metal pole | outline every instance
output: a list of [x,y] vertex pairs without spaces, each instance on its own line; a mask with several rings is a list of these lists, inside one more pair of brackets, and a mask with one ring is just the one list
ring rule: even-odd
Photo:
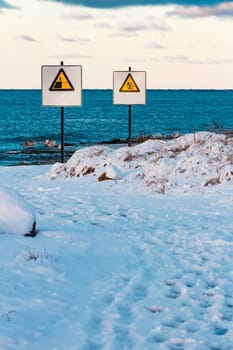
[[128,145],[130,148],[131,144],[131,105],[129,105],[128,108]]
[[[64,108],[62,105],[61,110],[61,163],[64,163]],[[61,66],[63,66],[63,61],[61,61]]]
[[[128,105],[128,147],[132,146],[131,145],[131,105]],[[131,67],[129,67],[129,71],[131,71]]]
[[61,107],[61,163],[64,163],[64,107]]

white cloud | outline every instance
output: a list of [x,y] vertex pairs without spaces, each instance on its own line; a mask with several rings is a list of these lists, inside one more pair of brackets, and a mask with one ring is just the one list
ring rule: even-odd
[[177,6],[175,10],[168,13],[168,14],[173,15],[179,16],[185,18],[193,18],[208,17],[212,16],[219,17],[229,17],[233,16],[233,2],[224,2],[214,7],[208,6],[186,6],[188,7],[182,6]]
[[146,23],[145,22],[141,23],[127,24],[121,26],[121,30],[125,31],[126,32],[130,32],[147,31],[170,31],[171,29],[170,27],[164,24],[160,23]]
[[24,35],[26,34],[18,36],[18,40],[19,39],[30,42],[35,42],[38,40],[35,40],[32,36],[28,35]]
[[85,21],[88,20],[92,20],[94,19],[93,15],[92,15],[88,12],[80,10],[80,12],[76,13],[72,12],[74,13],[69,12],[71,13],[66,13],[62,15],[62,18],[70,20],[70,19],[77,20]]
[[58,59],[86,59],[92,58],[91,57],[91,56],[83,54],[79,54],[75,53],[67,54],[62,53],[60,54],[56,54],[48,56],[51,58]]
[[167,47],[158,43],[154,42],[151,42],[144,45],[145,48],[160,50],[166,49]]
[[70,37],[66,37],[59,35],[58,38],[59,36],[60,40],[68,43],[74,43],[85,44],[89,44],[91,41],[91,39],[87,38],[78,38]]
[[97,22],[95,25],[96,28],[111,29],[115,28],[114,27],[111,23],[107,22]]
[[177,55],[177,56],[164,57],[164,60],[171,63],[191,64],[200,65],[216,65],[227,64],[231,64],[233,63],[233,59],[193,59],[186,56],[181,55]]

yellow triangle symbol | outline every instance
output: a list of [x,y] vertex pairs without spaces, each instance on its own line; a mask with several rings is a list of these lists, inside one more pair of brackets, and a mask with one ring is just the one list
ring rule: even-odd
[[74,89],[74,88],[68,77],[63,69],[61,68],[56,76],[49,89],[49,91],[73,91]]
[[140,92],[140,90],[137,85],[131,74],[129,73],[121,87],[119,91],[122,92]]

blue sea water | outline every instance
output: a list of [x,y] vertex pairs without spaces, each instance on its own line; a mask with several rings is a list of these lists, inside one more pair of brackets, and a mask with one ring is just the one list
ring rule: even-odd
[[[160,134],[169,135],[177,132],[181,134],[213,128],[216,123],[223,128],[233,128],[233,90],[147,90],[146,105],[132,105],[132,125],[131,134],[133,138],[142,135],[151,135]],[[56,148],[50,150],[41,143],[45,139],[54,140],[59,144],[61,137],[61,120],[59,107],[42,107],[41,102],[41,90],[0,90],[0,165],[36,164],[59,161],[60,155]],[[112,90],[83,90],[83,105],[79,107],[65,107],[65,160],[76,149],[88,145],[92,145],[104,141],[110,141],[114,139],[128,139],[128,106],[112,105]],[[30,148],[21,146],[26,140],[36,140],[36,145]]]

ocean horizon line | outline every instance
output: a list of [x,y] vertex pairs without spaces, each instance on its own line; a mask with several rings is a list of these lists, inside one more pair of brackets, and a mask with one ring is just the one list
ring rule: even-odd
[[[147,91],[233,91],[233,88],[146,88]],[[0,88],[0,91],[42,91],[42,89],[40,88]],[[82,88],[82,90],[87,91],[110,91],[114,89],[112,88]]]

